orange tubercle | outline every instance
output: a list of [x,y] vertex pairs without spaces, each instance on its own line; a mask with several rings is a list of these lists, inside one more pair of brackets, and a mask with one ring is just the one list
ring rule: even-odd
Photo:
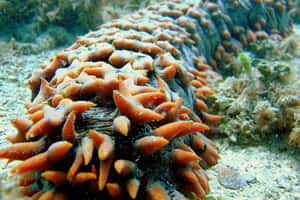
[[50,164],[48,160],[47,152],[45,152],[32,157],[24,161],[23,163],[19,164],[12,169],[12,173],[17,173],[19,174],[35,170],[44,170],[49,168]]
[[193,122],[194,121],[176,121],[178,122],[169,123],[162,126],[158,128],[157,128],[153,131],[153,135],[162,137],[168,140],[170,140],[173,138],[181,131],[192,126]]
[[207,124],[212,125],[210,124],[214,125],[219,124],[221,120],[223,117],[224,116],[209,114],[204,112],[203,114],[204,116],[204,120]]
[[201,158],[194,153],[193,152],[185,151],[180,149],[176,149],[171,153],[171,157],[175,162],[177,164],[184,165],[190,162],[195,161],[201,160]]
[[70,183],[74,177],[81,166],[82,166],[83,162],[83,154],[81,149],[79,148],[77,151],[75,160],[74,161],[67,174],[67,179]]
[[167,144],[168,144],[169,141],[162,137],[156,136],[146,136],[136,141],[136,145],[137,147],[142,153],[147,154],[151,154],[157,151]]
[[106,184],[109,174],[113,159],[114,158],[110,158],[106,160],[101,160],[100,163],[99,178],[98,182],[98,186],[99,190],[103,190]]
[[115,90],[113,93],[114,99],[114,101],[117,107],[119,108],[120,112],[128,117],[132,120],[136,122],[147,122],[155,120],[160,120],[164,118],[163,116],[149,109],[138,107],[138,105],[136,105],[131,101]]
[[104,141],[100,146],[98,150],[98,156],[100,160],[106,160],[110,158],[113,154],[114,150],[114,144],[112,140],[111,140],[109,136],[107,136]]
[[130,120],[125,116],[118,116],[118,117],[114,119],[113,123],[113,127],[116,132],[120,133],[125,136],[129,135],[128,134],[128,133],[130,126]]
[[94,144],[92,139],[87,137],[86,138],[82,140],[82,149],[81,147],[82,151],[84,160],[84,164],[85,166],[89,164],[92,158],[94,148]]
[[165,94],[161,92],[150,92],[146,93],[138,94],[134,96],[134,100],[138,102],[144,106],[150,103],[157,104],[157,102],[159,103],[165,100],[166,98]]
[[140,181],[135,178],[131,179],[127,182],[126,188],[129,195],[132,199],[135,199],[137,195],[140,184]]
[[163,187],[159,184],[157,183],[155,183],[147,187],[147,191],[149,199],[152,200],[169,200],[169,198],[166,192]]
[[33,137],[37,136],[41,134],[49,135],[51,133],[52,129],[52,127],[48,119],[46,118],[43,119],[39,121],[31,127],[27,133],[26,134],[26,140],[28,140]]
[[183,169],[178,172],[180,176],[181,177],[186,181],[190,182],[191,183],[196,183],[198,182],[198,178],[197,177],[191,169],[185,168]]
[[197,132],[204,131],[209,129],[209,127],[204,124],[197,122],[194,123],[189,127],[181,131],[176,137],[184,137],[182,136],[188,135],[192,133]]
[[135,164],[132,162],[128,160],[117,160],[116,162],[115,160],[114,167],[115,169],[118,174],[123,175],[127,175],[131,173],[135,168]]
[[58,185],[59,185],[65,182],[66,180],[66,174],[64,172],[58,171],[46,171],[42,173],[42,176],[49,181],[50,181],[55,184]]
[[45,141],[44,139],[41,139],[35,142],[29,142],[17,143],[13,145],[9,146],[5,148],[0,149],[0,158],[4,158],[16,160],[25,160],[40,153],[44,150],[46,146]]
[[117,183],[107,183],[106,186],[108,193],[112,198],[116,198],[115,199],[120,197],[122,193],[122,191],[121,186]]
[[205,102],[199,99],[196,99],[196,103],[195,106],[196,110],[201,111],[202,110],[207,111],[208,109],[207,105],[204,103]]
[[98,177],[93,173],[91,172],[80,172],[76,174],[72,179],[72,183],[75,184],[80,184],[87,181],[94,180]]
[[62,133],[63,139],[72,143],[74,143],[75,139],[75,129],[74,125],[76,116],[74,111],[72,111],[69,115],[63,127]]

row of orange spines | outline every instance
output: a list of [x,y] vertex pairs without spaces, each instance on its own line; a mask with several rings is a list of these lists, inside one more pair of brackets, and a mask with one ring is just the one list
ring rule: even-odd
[[[65,114],[69,116],[68,117],[64,125],[63,130],[63,139],[73,141],[75,136],[66,136],[72,134],[74,128],[70,122],[74,123],[75,109],[77,114],[80,114],[94,104],[86,102],[73,102],[69,99],[65,99],[60,95],[53,94],[54,88],[50,88],[45,80],[43,80],[41,89],[40,93],[32,103],[36,105],[31,105],[28,111],[31,115],[30,118],[33,122],[39,124],[35,128],[31,128],[26,134],[26,138],[28,139],[33,136],[42,132],[46,134],[51,132],[51,127],[49,124],[56,126],[62,125]],[[59,106],[58,112],[47,104],[43,104],[44,100],[53,96],[51,103],[53,107]],[[166,102],[165,106],[161,105],[156,109],[162,111],[166,111],[165,108],[174,106],[174,104],[168,103]],[[133,85],[125,85],[126,80],[121,82],[126,86],[122,86],[121,90],[124,95],[128,92],[126,87],[130,86],[131,90]],[[157,92],[151,95],[155,97],[165,97],[162,93]],[[143,86],[141,90],[151,90],[158,91],[153,88],[147,87],[145,89]],[[44,116],[43,111],[47,116],[48,112],[50,116],[42,118]],[[74,71],[81,71],[74,68]],[[72,131],[68,134],[64,132],[70,132],[71,129]],[[51,91],[51,93],[47,93],[47,91]],[[116,123],[116,127],[120,124]],[[71,72],[72,75],[76,72]],[[36,130],[41,131],[41,132],[36,132]],[[131,82],[132,78],[128,80]],[[153,97],[149,98],[153,100]],[[144,99],[140,100],[144,102]],[[43,100],[38,100],[41,98]],[[135,99],[140,99],[139,97]],[[187,110],[186,112],[191,112]]]
[[[110,83],[100,85],[102,86],[101,93],[105,93],[109,96],[113,94],[116,105],[120,105],[119,108],[122,112],[126,114],[134,121],[144,121],[159,120],[163,118],[159,113],[148,111],[146,111],[154,116],[148,120],[137,118],[137,113],[148,110],[137,105],[140,104],[144,106],[150,103],[155,103],[157,107],[156,111],[167,113],[165,109],[171,109],[171,102],[157,106],[167,100],[166,94],[165,90],[167,86],[159,77],[157,84],[158,88],[163,87],[159,89],[152,87],[134,85],[133,76],[128,79],[122,80],[117,85],[112,87]],[[77,114],[81,114],[85,110],[94,105],[91,103],[79,101],[77,102],[73,102],[69,99],[62,99],[68,97],[76,97],[77,94],[73,94],[73,86],[65,87],[59,94],[55,94],[55,89],[49,86],[45,80],[43,80],[41,89],[39,94],[32,103],[37,105],[31,105],[28,112],[32,114],[30,117],[35,123],[41,120],[39,127],[46,127],[50,124],[54,126],[62,125],[64,117],[70,113],[71,113],[67,121],[71,120],[75,114],[70,112],[75,109]],[[207,110],[206,106],[203,102],[199,103],[201,98],[203,98],[208,94],[213,93],[210,89],[201,85],[202,83],[207,84],[204,80],[195,73],[199,73],[202,78],[212,74],[202,73],[198,71],[190,69],[191,72],[195,74],[196,79],[191,82],[196,89],[195,92],[197,98],[196,107],[200,110]],[[54,107],[59,106],[58,109],[54,109],[46,104],[42,104],[43,100],[51,97],[53,97],[51,102]],[[39,129],[37,129],[33,129],[27,133],[27,139],[40,133],[34,131]],[[147,83],[147,78],[141,75],[136,80],[138,83],[142,76],[143,84]],[[182,112],[180,118],[187,120],[190,118]],[[75,75],[74,71],[81,72],[77,69],[67,73]],[[49,133],[52,130],[45,128],[45,134]],[[96,84],[98,80],[102,80],[100,78],[90,84]],[[119,89],[120,93],[116,91],[112,94],[114,89]],[[79,67],[83,73],[86,69]],[[48,115],[45,119],[45,112]],[[47,93],[50,89],[51,93]],[[131,97],[132,93],[135,97]],[[113,81],[114,85],[117,82]],[[163,105],[167,108],[163,108],[162,108]],[[89,65],[85,66],[89,68]],[[92,79],[89,76],[88,79]],[[104,86],[108,88],[106,92],[106,88]],[[90,89],[88,93],[91,93]],[[62,81],[59,85],[64,82]],[[140,94],[136,93],[143,92]],[[123,110],[122,106],[125,107]],[[127,107],[122,105],[127,105]]]
[[[50,146],[48,152],[39,154],[30,158],[23,163],[14,168],[13,170],[19,173],[23,173],[27,171],[46,169],[51,166],[54,162],[58,162],[69,147],[70,148],[71,144],[66,142],[58,142]],[[193,123],[189,121],[176,122],[164,125],[153,131],[153,135],[159,135],[159,137],[151,136],[144,137],[136,142],[136,144],[140,150],[142,152],[146,154],[157,150],[167,143],[166,139],[163,139],[163,137],[170,139],[170,132],[166,130],[172,131],[177,128],[186,129],[187,126]],[[76,158],[68,173],[68,177],[72,177],[75,173],[83,162],[83,159],[87,165],[91,155],[91,141],[87,139],[83,141],[82,150],[78,149]],[[113,142],[111,140],[107,135],[97,133],[94,131],[90,131],[90,135],[97,147],[97,143],[108,144],[99,148],[99,159],[109,159],[104,156],[112,155],[113,148],[112,147]],[[195,137],[193,147],[204,150],[204,141],[207,140],[208,150],[202,156],[209,164],[214,165],[218,157],[213,149],[214,145],[213,143],[206,139],[202,140],[202,135]],[[178,164],[187,164],[187,162],[195,161],[201,159],[194,153],[185,152],[187,146],[183,151],[179,149],[175,149],[170,157]],[[20,143],[6,149],[8,153],[6,156],[14,150],[15,154],[20,151],[19,147],[22,148],[22,154],[24,155],[30,146],[30,151],[36,152],[36,150],[41,148],[39,144],[37,148],[33,148],[33,143],[27,142],[29,143]],[[80,173],[71,180],[73,184],[80,183],[80,180],[83,181],[94,179],[94,176],[90,173]],[[60,181],[62,177],[62,173],[48,172],[47,171],[42,175],[52,181]],[[108,179],[104,174],[110,173],[106,171],[108,173],[102,173],[99,184],[104,186],[103,179]],[[101,166],[105,169],[100,168],[100,171],[107,170],[104,160]],[[196,163],[193,163],[193,166],[200,169]],[[2,153],[2,157],[6,155],[4,151]],[[200,128],[204,129],[207,127],[203,126]],[[43,143],[39,141],[34,143]],[[45,161],[44,157],[48,157]],[[111,164],[110,160],[107,164]],[[125,125],[129,125],[126,122]],[[60,155],[57,155],[58,151]],[[57,152],[55,152],[57,148]]]
[[[146,84],[149,80],[145,75],[147,74],[148,70],[136,70],[132,69],[130,63],[121,69],[121,72],[116,72],[114,68],[108,64],[101,62],[96,63],[81,63],[79,67],[64,74],[59,77],[56,77],[48,84],[46,80],[42,80],[41,90],[30,106],[31,107],[29,112],[44,105],[48,113],[51,109],[47,106],[43,104],[35,106],[32,105],[41,103],[46,99],[53,97],[52,104],[56,107],[59,103],[57,102],[64,98],[79,99],[80,96],[91,95],[95,95],[97,94],[104,99],[112,97],[113,90],[119,89],[122,93],[120,96],[116,91],[115,98],[122,99],[122,95],[129,96],[133,94],[134,96],[134,100],[143,105],[151,104],[156,99],[156,104],[166,100],[168,87],[164,81],[158,78],[157,82],[157,86],[159,89],[147,86],[138,86]],[[196,109],[207,111],[205,103],[200,99],[204,99],[206,94],[212,94],[213,92],[210,88],[204,87],[207,83],[206,78],[216,76],[216,74],[211,71],[199,71],[190,67],[189,71],[193,74],[194,79],[191,82],[194,89],[195,95],[197,98]],[[53,121],[52,124],[60,125],[62,123],[61,119],[71,111],[70,108],[69,100],[64,100],[60,105],[59,113],[53,111],[56,120],[60,119],[60,122],[54,122],[51,117],[48,117],[50,122]],[[169,62],[167,67],[163,70],[162,77],[169,82],[173,79],[178,68],[178,62]],[[42,111],[33,113],[36,113],[31,118],[37,121],[43,116]],[[165,74],[164,70],[170,68],[170,67],[175,68],[175,74]],[[133,72],[133,71],[137,72],[137,75],[126,74],[127,71]],[[134,115],[135,106],[130,104],[132,109],[131,111]],[[86,104],[87,108],[93,105],[91,104]],[[200,64],[197,66],[207,66],[204,64]],[[53,85],[58,84],[55,89]],[[187,115],[180,117],[187,118]],[[133,120],[138,121],[138,119],[133,118]],[[162,61],[162,63],[167,63],[166,61]],[[124,74],[121,73],[124,68]],[[137,94],[141,92],[146,94]],[[134,85],[136,81],[138,85]],[[77,83],[82,81],[82,84]],[[157,116],[157,119],[162,118]]]
[[[106,186],[109,193],[111,189],[111,183],[106,183],[113,160],[113,142],[109,136],[90,130],[90,138],[86,137],[82,145],[77,151],[75,159],[67,174],[61,171],[49,170],[56,162],[60,162],[64,157],[67,151],[72,147],[71,143],[61,141],[51,145],[46,152],[34,156],[13,168],[13,172],[19,173],[23,174],[19,181],[21,186],[27,186],[30,190],[30,185],[38,178],[35,174],[30,172],[34,170],[46,170],[42,173],[42,177],[59,186],[68,180],[71,184],[79,184],[86,181],[93,180],[91,187],[95,188],[97,184],[100,191]],[[179,166],[178,175],[190,184],[194,188],[193,191],[202,197],[210,190],[207,183],[208,179],[204,171],[196,162],[202,159],[211,165],[215,164],[218,157],[214,149],[215,145],[201,134],[193,137],[192,148],[182,143],[170,153],[170,158]],[[145,154],[153,153],[153,149],[157,151],[166,143],[166,140],[160,137],[151,136],[147,136],[136,141],[137,148]],[[116,160],[114,163],[114,168],[119,175],[127,175],[134,172],[136,165],[130,161],[126,160]],[[100,162],[99,177],[95,165],[91,165],[91,172],[77,172],[82,165],[88,165],[94,148],[94,144],[98,152]],[[134,199],[138,191],[139,181],[137,178],[129,179],[126,188],[130,196]],[[199,149],[203,151],[206,147],[206,151],[199,158],[193,149]],[[26,151],[29,148],[20,142],[18,145]],[[118,187],[118,182],[113,184]],[[158,129],[165,129],[163,127]],[[20,151],[14,148],[14,150]]]
[[[189,26],[195,26],[195,22],[181,19],[177,20],[166,18],[166,20],[158,21],[156,26],[150,31],[156,31],[156,33],[144,31],[142,35],[141,31],[130,30],[130,34],[126,35],[126,31],[123,30],[122,23],[114,22],[117,24],[112,23],[102,26],[103,33],[92,32],[85,37],[79,39],[71,49],[76,49],[80,47],[79,56],[79,60],[102,60],[106,58],[108,54],[112,51],[112,47],[108,44],[97,44],[103,42],[112,43],[117,48],[123,48],[132,50],[136,50],[153,55],[166,51],[172,53],[173,56],[177,58],[180,54],[173,45],[184,42],[193,38],[193,40],[188,43],[193,44],[199,40],[198,35],[192,33],[196,31],[194,27],[189,33],[185,30],[190,30]],[[231,47],[234,43],[230,42],[231,33],[226,26],[225,19],[222,19],[223,33],[220,33],[224,40],[218,47],[213,56],[218,62],[223,61],[227,62],[231,61],[231,53],[229,52],[237,48]],[[46,66],[43,72],[40,71],[35,78],[31,81],[31,86],[37,90],[39,81],[37,77],[41,75],[46,78],[52,77],[56,69],[67,63],[71,64],[76,57],[75,55],[69,56],[66,60],[66,55],[62,55],[58,58],[55,58],[52,63]],[[235,26],[232,32],[241,41],[243,45],[247,45],[247,39],[250,43],[255,40],[255,37],[264,38],[268,37],[267,33],[258,28],[256,33],[253,33],[250,29],[246,31],[243,27]],[[197,6],[183,11],[187,12],[188,16],[197,19],[203,16],[203,20],[209,20],[209,13],[199,13]],[[210,14],[213,16],[224,18],[225,17],[218,12]],[[216,64],[215,60],[208,60],[214,67]],[[171,68],[167,68],[165,73],[175,71]],[[133,16],[127,18],[136,22],[136,18]],[[95,48],[90,52],[84,46]],[[134,27],[125,27],[125,29],[138,29]],[[139,17],[144,19],[144,14],[140,14]],[[172,31],[176,34],[168,34],[168,31]],[[116,66],[120,66],[120,63],[115,62]],[[178,38],[182,38],[181,42],[177,41]],[[190,20],[191,19],[184,16],[180,16]],[[279,32],[274,30],[273,33],[276,34]],[[218,7],[213,8],[215,9],[207,9],[210,10],[218,9]],[[229,49],[228,54],[225,49]],[[153,20],[150,16],[151,21],[153,24]],[[211,3],[206,6],[210,7]],[[98,49],[97,45],[101,46]],[[110,33],[112,27],[114,28]],[[153,8],[149,10],[153,11]],[[166,21],[168,25],[165,25]],[[136,34],[132,34],[133,31]],[[84,51],[81,54],[80,51]]]
[[[85,45],[89,46],[90,45],[101,42],[110,42],[117,38],[121,38],[125,39],[129,36],[129,39],[133,39],[145,42],[161,42],[157,40],[167,41],[172,44],[180,43],[184,42],[190,38],[194,38],[193,43],[197,42],[199,38],[197,40],[197,34],[191,36],[185,29],[189,30],[188,26],[195,26],[195,21],[180,20],[180,17],[177,21],[166,17],[161,17],[161,13],[156,13],[160,18],[165,19],[160,21],[159,22],[157,18],[153,19],[145,13],[141,12],[138,16],[133,15],[125,19],[129,21],[131,19],[134,23],[143,25],[148,24],[143,20],[147,19],[152,22],[158,21],[157,25],[152,29],[151,28],[148,32],[144,30],[143,34],[141,32],[143,28],[131,27],[123,27],[122,23],[117,21],[112,23],[101,26],[102,30],[106,30],[102,33],[92,32],[85,37],[79,40],[75,44],[71,49],[78,48],[78,46]],[[216,10],[219,12],[213,12],[210,16],[215,17],[220,16],[222,18],[222,23],[224,27],[223,33],[220,34],[224,39],[223,44],[227,50],[232,43],[228,40],[231,34],[226,25],[224,16],[220,14],[220,10],[218,10],[218,4],[213,4],[217,6],[210,6],[214,3],[207,3],[208,10]],[[205,22],[205,19],[207,23],[202,23],[203,26],[208,28],[210,23],[209,14],[205,12],[201,14],[197,6],[187,9],[185,5],[182,9],[183,14],[186,12],[189,17],[195,18],[198,20],[202,17]],[[254,34],[251,30],[246,30],[242,27],[237,26],[233,28],[233,34],[241,34],[247,31],[246,36],[250,42],[255,40],[255,36],[264,38],[267,37],[267,33],[261,31],[260,32],[261,28],[257,28],[258,33]],[[136,34],[129,33],[131,34],[124,36],[124,29],[134,29],[130,31],[132,31],[136,29],[140,31]],[[224,53],[224,49],[221,45],[216,54],[215,58],[218,62],[220,58],[220,54]],[[247,43],[244,34],[238,37],[245,46]],[[174,29],[175,34],[167,35],[168,31],[173,31]],[[137,19],[143,19],[142,23],[138,23]],[[138,47],[138,41],[134,41],[134,45]],[[149,33],[146,38],[141,36],[141,35]],[[116,27],[113,31],[109,32],[112,27]],[[266,25],[263,18],[261,24]],[[177,41],[179,37],[183,40],[181,42]],[[223,56],[224,58],[228,57],[228,53]],[[195,28],[193,28],[191,32],[195,32]],[[151,8],[150,11],[154,11],[154,8]],[[279,32],[274,30],[273,33],[277,33]],[[119,33],[121,28],[123,32]],[[96,39],[92,38],[97,35]],[[233,1],[234,4],[238,2]],[[186,18],[186,16],[180,16]],[[216,63],[213,60],[212,63]],[[168,22],[166,26],[166,22]]]
[[[64,108],[59,111],[60,113],[53,111],[53,116],[43,120],[41,120],[36,129],[32,128],[30,130],[26,135],[27,139],[32,136],[35,136],[36,130],[41,131],[44,133],[49,133],[51,130],[49,124],[54,125],[61,125],[62,121],[62,116],[66,115],[70,112],[70,113],[66,122],[63,129],[70,133],[66,133],[63,131],[63,135],[64,139],[73,140],[75,137],[65,136],[72,134],[72,130],[75,130],[72,127],[72,120],[74,123],[74,117],[75,115],[73,111],[69,111],[67,107],[72,107],[69,100],[64,100],[58,95],[52,99],[52,103],[55,107],[55,104],[61,106],[57,102],[65,101],[67,102],[62,104]],[[31,104],[30,107],[31,111],[36,107],[34,106],[46,100],[53,95],[53,90],[47,84],[45,80],[42,80],[42,83],[40,93],[33,103],[33,107]],[[48,153],[42,153],[38,155],[31,158],[33,159],[28,160],[26,166],[26,162],[22,163],[22,165],[17,165],[20,166],[14,169],[20,168],[25,170],[30,160],[30,167],[39,167],[37,168],[44,167],[41,165],[49,165],[48,160],[44,163],[39,161],[38,166],[33,165],[35,159],[41,161],[44,155],[48,157]],[[51,181],[54,175],[54,180],[61,178],[61,173],[46,172],[42,173],[44,177],[48,177]],[[108,193],[114,194],[117,192],[111,192],[109,191],[118,189],[117,185],[107,184]],[[85,178],[85,180],[94,179],[96,176],[90,173],[86,173],[85,176],[90,178]],[[37,122],[41,119],[41,114],[37,115],[31,118]],[[51,193],[47,192],[47,193],[41,195],[40,200],[41,198],[50,198]],[[105,164],[101,164],[102,168],[100,170],[107,172],[107,168]],[[103,181],[103,172],[101,178],[98,179]],[[77,178],[73,178],[73,182],[76,182]],[[60,64],[62,60],[58,60],[57,63]],[[59,120],[56,119],[57,114],[61,114],[58,116]],[[83,174],[78,173],[75,177],[79,175],[85,175]],[[77,157],[73,163],[77,163]],[[44,106],[48,108],[42,110],[51,109],[46,106]],[[68,94],[68,92],[64,92],[64,94]],[[74,91],[73,87],[71,90],[70,91]],[[107,164],[112,163],[110,162],[106,162]],[[38,192],[36,196],[40,195]],[[55,69],[51,72],[53,72],[57,69]],[[73,94],[67,96],[73,96]],[[49,110],[44,112],[50,112]],[[40,127],[45,127],[41,129]],[[37,111],[40,113],[42,112]]]
[[[39,123],[39,121],[46,121],[53,125],[61,125],[63,117],[58,117],[58,119],[62,119],[57,121],[57,116],[61,116],[68,115],[68,117],[64,125],[63,131],[65,128],[71,126],[66,130],[74,130],[70,121],[74,123],[74,118],[75,114],[74,110],[76,110],[76,113],[82,113],[86,109],[87,109],[94,104],[86,102],[73,102],[68,99],[63,99],[63,97],[59,95],[54,95],[51,101],[52,106],[60,106],[59,113],[52,109],[52,111],[49,105],[43,103],[36,100],[32,101],[37,105],[31,105],[28,111],[31,115],[32,114],[30,118],[36,120],[35,122]],[[45,128],[39,129],[43,126],[41,122],[37,128],[30,128],[31,131],[26,132],[26,136],[28,140],[31,136],[35,136],[36,132],[33,130],[52,130],[47,126],[50,124],[46,124]],[[38,117],[33,117],[35,113],[39,113],[43,109],[48,113],[50,112],[54,117],[47,117],[43,120]],[[162,106],[163,102],[157,109],[159,111],[167,111],[164,109],[169,107],[174,107],[174,103],[164,102],[166,106]],[[132,89],[132,85],[128,85],[124,84],[122,87],[123,96],[129,93],[125,90]],[[174,122],[174,125],[178,126],[182,126],[182,124],[187,124],[191,125],[191,120],[186,122]],[[122,99],[122,95],[117,93],[117,90],[114,95],[116,103],[119,94]],[[116,127],[122,127],[121,123],[123,123],[122,119],[121,122],[115,124]],[[41,92],[41,94],[48,96],[43,98],[49,98],[49,94],[44,93],[46,92]],[[199,124],[197,128],[205,129],[206,127]],[[66,137],[64,131],[63,132],[63,138],[73,138],[75,137]],[[157,129],[162,130],[168,129],[163,126]],[[154,96],[160,95],[159,96],[163,97],[163,95],[159,93],[155,93]],[[194,131],[193,130],[192,126],[188,128],[192,130],[184,131],[186,132]],[[160,137],[158,143],[165,142]],[[185,108],[182,114],[185,112],[191,112]],[[167,128],[172,127],[171,124],[166,124]],[[134,121],[138,121],[140,119],[136,119],[130,115],[134,120]],[[165,137],[170,138],[175,136],[170,136],[166,135]],[[147,144],[147,140],[145,137],[145,142],[143,139],[142,141]],[[48,86],[44,79],[45,86],[49,87]],[[151,89],[150,87],[146,87],[147,90]],[[129,82],[131,82],[132,79],[128,79]],[[170,132],[166,132],[165,134],[170,134]],[[36,99],[40,98],[39,94]],[[126,83],[125,79],[122,83]],[[153,150],[145,150],[145,152]],[[124,102],[127,100],[123,98]],[[51,110],[52,112],[45,110]],[[126,113],[128,111],[122,111]],[[155,131],[156,132],[160,133],[159,131]],[[131,86],[128,88],[126,86]],[[142,85],[141,87],[144,89]],[[184,133],[184,135],[188,133]],[[118,105],[118,103],[115,104]]]

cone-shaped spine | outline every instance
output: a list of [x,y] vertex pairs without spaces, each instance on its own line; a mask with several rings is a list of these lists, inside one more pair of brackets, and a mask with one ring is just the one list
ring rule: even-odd
[[204,124],[196,122],[197,123],[194,123],[189,127],[183,130],[178,134],[177,133],[176,137],[182,137],[186,135],[193,134],[191,133],[197,132],[204,131],[209,129],[209,127]]
[[12,172],[20,173],[24,173],[29,171],[38,170],[44,170],[49,168],[55,164],[56,163],[61,161],[65,156],[67,152],[72,146],[72,144],[67,142],[56,142],[49,147],[47,152],[42,153],[32,157],[26,160],[22,163],[16,166],[12,169]]
[[169,141],[162,137],[156,136],[146,136],[136,141],[136,146],[140,152],[141,151],[144,154],[151,154],[159,150],[169,142]]
[[98,182],[98,186],[99,190],[103,190],[104,186],[105,187],[109,174],[113,159],[114,158],[110,158],[106,160],[101,160],[100,163],[99,178]]
[[72,111],[69,115],[63,127],[62,133],[63,139],[64,140],[68,141],[72,143],[76,142],[75,141],[75,129],[74,125],[76,116],[74,111]]
[[121,186],[117,183],[107,183],[106,186],[108,194],[113,198],[117,199],[118,198],[122,195],[122,191]]
[[45,141],[43,138],[35,142],[27,142],[17,143],[12,145],[5,148],[0,149],[0,158],[3,158],[17,160],[25,160],[31,157],[44,151],[46,147]]
[[80,184],[87,181],[94,180],[97,178],[96,174],[95,174],[91,172],[80,172],[76,174],[72,179],[72,184]]
[[132,162],[128,160],[118,160],[114,162],[114,167],[117,173],[121,175],[127,175],[131,173],[135,170],[136,166],[135,163]]
[[161,185],[162,184],[156,183],[154,183],[147,186],[148,199],[149,198],[151,200],[169,200],[169,196],[168,196],[166,191],[165,190]]
[[135,199],[137,196],[138,191],[140,186],[140,181],[138,179],[134,178],[133,178],[129,180],[128,181],[126,185],[126,189],[128,193],[131,198],[131,199]]
[[122,94],[115,90],[113,93],[114,99],[114,101],[116,105],[119,109],[122,114],[126,115],[130,119],[136,122],[149,122],[155,120],[159,120],[163,119],[163,116],[149,109],[139,107],[122,95]]
[[170,140],[172,139],[179,133],[183,130],[188,128],[193,125],[193,121],[176,121],[178,122],[169,123],[162,126],[158,128],[153,131],[153,135],[163,137],[168,140]]
[[78,149],[77,150],[76,157],[74,161],[67,174],[67,180],[71,182],[73,178],[81,166],[82,166],[83,162],[83,154],[81,148],[80,148]]
[[14,120],[13,119],[12,124],[18,129],[18,133],[15,135],[10,135],[5,138],[7,139],[12,143],[25,142],[25,133],[29,130],[33,123],[31,122],[33,121],[18,118]]
[[118,116],[118,117],[114,119],[113,124],[114,131],[115,131],[122,134],[122,135],[127,136],[128,134],[128,132],[130,128],[130,120],[125,116]]
[[42,176],[49,181],[57,185],[59,185],[65,182],[66,180],[66,174],[64,172],[58,171],[46,171],[42,173]]
[[93,140],[91,138],[85,137],[82,141],[82,151],[84,159],[84,164],[85,166],[89,164],[91,160],[93,155],[94,145]]
[[190,162],[200,160],[202,159],[194,153],[186,151],[179,149],[175,149],[171,154],[171,158],[173,159],[175,163],[180,165],[184,165]]

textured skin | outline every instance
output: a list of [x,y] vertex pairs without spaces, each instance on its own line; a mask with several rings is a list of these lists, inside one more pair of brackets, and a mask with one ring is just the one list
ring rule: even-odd
[[40,70],[35,71],[29,83],[33,92],[33,102],[26,105],[30,116],[28,120],[17,119],[14,124],[19,130],[18,135],[7,138],[14,144],[10,147],[0,150],[0,157],[26,161],[13,168],[12,173],[19,174],[20,180],[16,185],[23,186],[23,193],[35,199],[114,199],[162,199],[187,199],[193,191],[197,199],[205,199],[205,195],[209,192],[208,179],[204,169],[217,163],[218,157],[215,144],[200,133],[216,126],[222,117],[206,113],[205,96],[214,92],[206,86],[208,81],[220,75],[213,71],[214,67],[223,65],[251,41],[263,39],[269,37],[280,39],[290,32],[291,28],[286,14],[289,6],[287,2],[279,1],[228,1],[186,2],[174,1],[155,5],[131,15],[101,26],[97,30],[80,37],[74,45],[42,66]]

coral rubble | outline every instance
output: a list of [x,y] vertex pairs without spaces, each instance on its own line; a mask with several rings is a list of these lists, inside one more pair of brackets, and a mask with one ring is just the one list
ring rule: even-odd
[[[236,60],[235,64],[239,69],[235,76],[229,77],[223,82],[216,82],[211,85],[215,90],[215,94],[208,97],[209,107],[214,107],[214,111],[219,114],[224,115],[226,120],[222,121],[219,127],[220,131],[228,136],[231,141],[241,143],[247,144],[260,142],[275,135],[281,139],[285,140],[291,144],[300,147],[299,117],[300,95],[298,89],[300,85],[299,80],[299,66],[289,60],[291,53],[299,57],[299,50],[296,45],[300,35],[295,33],[279,42],[270,41],[266,40],[259,48],[258,52],[261,52],[264,47],[269,46],[265,49],[263,54],[250,54],[244,58],[247,53],[241,53],[242,61]],[[289,46],[295,46],[290,53]],[[259,55],[264,58],[258,58]]]
[[183,2],[175,0],[151,6],[132,15],[101,25],[98,30],[86,34],[78,39],[76,43],[41,66],[40,70],[35,70],[29,83],[33,94],[33,101],[25,105],[30,119],[17,119],[13,122],[19,133],[6,138],[14,144],[0,150],[0,158],[24,161],[12,168],[12,177],[17,178],[16,187],[21,188],[24,195],[36,199],[146,199],[186,199],[191,196],[197,199],[204,199],[209,191],[208,178],[204,169],[217,163],[219,158],[215,144],[202,133],[209,129],[213,129],[222,120],[221,116],[210,114],[205,101],[207,95],[215,92],[206,85],[212,80],[221,76],[212,69],[231,61],[236,53],[253,40],[261,40],[270,36],[279,39],[292,31],[287,16],[289,1],[211,1]]

